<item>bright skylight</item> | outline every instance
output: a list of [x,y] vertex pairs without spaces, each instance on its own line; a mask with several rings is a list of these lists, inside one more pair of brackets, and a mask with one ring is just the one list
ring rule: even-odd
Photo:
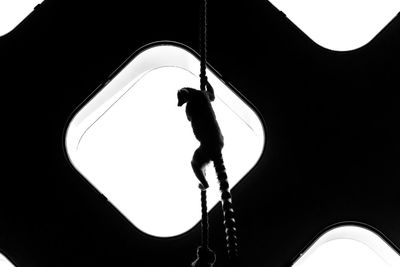
[[13,29],[27,16],[32,12],[36,5],[40,4],[44,0],[0,0],[0,36],[5,35]]
[[371,231],[361,227],[353,226],[343,226],[331,230],[323,235],[305,252],[293,266],[294,267],[382,267],[400,267],[400,255],[395,251],[379,236]]
[[0,267],[15,267],[11,262],[0,253]]
[[287,17],[315,42],[321,46],[332,50],[343,51],[356,49],[368,43],[400,12],[400,0],[268,0],[280,10],[285,13]]
[[[78,113],[70,124],[66,138],[66,143],[69,156],[75,167],[102,193],[137,227],[148,234],[164,237],[178,235],[192,228],[201,218],[200,191],[190,163],[195,150],[199,145],[193,134],[190,123],[186,118],[185,107],[177,107],[177,90],[183,87],[199,88],[199,61],[184,49],[169,45],[156,47],[144,51],[132,61],[98,94],[84,107]],[[246,104],[209,70],[209,80],[215,89],[216,97],[213,106],[225,139],[223,154],[231,187],[235,185],[255,164],[262,153],[264,142],[264,133],[262,124],[251,108]],[[210,187],[208,191],[209,210],[219,201],[220,195],[213,165],[211,163],[207,170]]]

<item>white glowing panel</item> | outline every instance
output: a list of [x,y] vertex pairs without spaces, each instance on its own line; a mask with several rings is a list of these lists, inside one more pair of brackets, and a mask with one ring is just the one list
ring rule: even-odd
[[0,37],[6,34],[16,27],[21,21],[31,13],[36,5],[40,4],[44,0],[0,0]]
[[[193,153],[199,144],[195,138],[190,123],[186,118],[185,107],[177,107],[177,90],[183,87],[199,88],[199,62],[194,56],[184,49],[169,45],[164,45],[145,50],[133,60],[103,89],[81,109],[70,123],[66,137],[66,145],[69,157],[74,166],[101,192],[137,227],[148,234],[165,237],[178,235],[188,230],[198,222],[201,216],[199,182],[195,177],[190,164]],[[256,163],[261,155],[264,145],[264,130],[261,122],[252,109],[208,69],[208,77],[215,90],[216,97],[213,106],[225,139],[223,154],[231,187],[235,185]],[[208,193],[209,210],[219,201],[220,195],[213,165],[207,167],[207,175],[210,186]]]
[[280,10],[285,13],[287,17],[315,42],[321,46],[332,50],[343,51],[356,49],[366,44],[374,38],[400,11],[400,0],[268,0]]
[[9,261],[9,260],[0,253],[0,267],[16,267],[10,262]]
[[377,267],[400,267],[400,255],[392,248],[379,236],[373,232],[364,228],[356,226],[343,226],[332,229],[320,237],[295,263],[293,267]]

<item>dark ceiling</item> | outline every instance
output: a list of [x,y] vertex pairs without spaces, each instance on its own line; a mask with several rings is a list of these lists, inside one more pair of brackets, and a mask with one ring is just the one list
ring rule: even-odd
[[[257,109],[266,126],[267,142],[261,161],[233,191],[239,234],[240,257],[243,266],[288,266],[311,241],[327,227],[348,222],[364,225],[379,232],[393,247],[400,247],[400,150],[399,99],[400,19],[399,15],[366,46],[351,52],[335,52],[320,48],[266,0],[238,1],[209,1],[208,55],[210,64]],[[73,168],[67,159],[64,148],[65,127],[78,107],[126,59],[141,47],[153,42],[176,41],[198,51],[198,1],[63,1],[47,0],[10,34],[0,38],[0,68],[2,96],[2,175],[0,179],[0,249],[17,267],[76,266],[188,266],[194,258],[200,235],[199,225],[181,236],[165,239],[154,238],[143,234],[122,215]],[[226,266],[225,242],[220,206],[210,212],[210,244],[217,253],[217,267]]]

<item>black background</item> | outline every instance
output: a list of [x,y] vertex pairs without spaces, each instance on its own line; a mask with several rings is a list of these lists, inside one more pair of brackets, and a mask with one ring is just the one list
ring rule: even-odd
[[[380,232],[393,247],[400,247],[400,190],[399,93],[400,21],[399,15],[366,46],[350,52],[335,52],[319,47],[270,4],[265,0],[241,1],[209,1],[208,57],[210,64],[257,109],[265,124],[267,135],[267,143],[261,160],[242,182],[232,189],[238,224],[241,260],[244,266],[288,266],[311,241],[326,228],[338,223],[350,222],[365,225]],[[144,235],[126,219],[73,168],[67,159],[64,148],[65,129],[76,109],[127,58],[139,48],[152,42],[169,40],[181,43],[199,52],[199,1],[63,1],[47,0],[10,34],[0,38],[0,49],[2,160],[0,191],[0,250],[17,266],[188,266],[195,257],[195,251],[200,239],[199,225],[180,237],[160,239]],[[226,266],[225,242],[220,205],[210,213],[211,246],[217,253],[217,266]]]

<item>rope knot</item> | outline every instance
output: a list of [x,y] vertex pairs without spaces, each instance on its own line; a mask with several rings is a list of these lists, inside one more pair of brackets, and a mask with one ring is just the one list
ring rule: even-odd
[[192,267],[211,267],[214,265],[216,258],[215,253],[208,248],[209,247],[199,246],[197,250],[197,259],[192,263]]

